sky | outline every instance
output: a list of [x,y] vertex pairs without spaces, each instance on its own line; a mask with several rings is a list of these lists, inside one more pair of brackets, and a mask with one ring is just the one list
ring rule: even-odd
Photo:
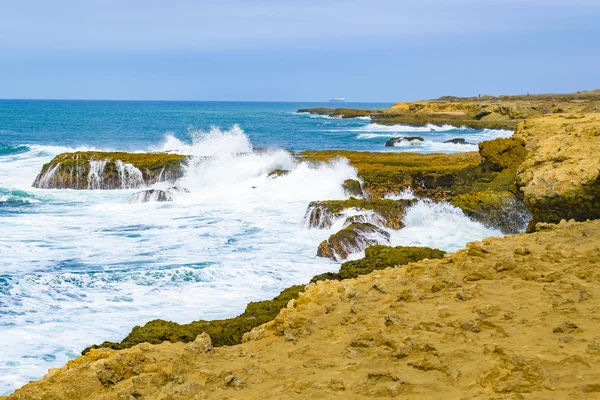
[[460,96],[558,92],[562,93],[600,88],[600,0],[329,0],[213,0],[0,0],[0,98],[185,100],[248,101],[326,101],[335,97],[345,97],[348,101],[373,102],[408,101],[450,95]]

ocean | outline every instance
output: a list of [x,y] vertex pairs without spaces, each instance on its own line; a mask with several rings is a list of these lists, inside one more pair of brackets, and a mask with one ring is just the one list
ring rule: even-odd
[[[366,151],[456,152],[477,150],[478,141],[510,136],[512,132],[500,130],[476,130],[446,126],[418,128],[374,125],[368,118],[340,119],[296,113],[301,108],[331,106],[325,103],[179,102],[0,100],[0,338],[0,394],[6,394],[76,357],[84,347],[107,340],[119,341],[135,326],[157,318],[181,322],[232,317],[242,312],[249,301],[270,299],[288,286],[307,282],[313,275],[339,269],[339,263],[316,257],[317,246],[340,226],[327,230],[309,229],[304,218],[309,201],[347,198],[341,187],[342,181],[356,177],[356,170],[342,159],[317,167],[295,161],[287,150],[344,149]],[[127,200],[138,190],[72,190],[38,189],[30,187],[41,168],[57,154],[76,150],[169,151],[194,156],[179,184],[190,191],[167,203],[132,203]],[[451,251],[464,247],[467,242],[501,234],[467,218],[461,211],[448,205],[419,201],[405,216],[406,228],[392,233],[392,245],[424,245]],[[403,134],[423,136],[423,142],[408,142],[397,147],[384,147],[386,140]],[[348,103],[343,107],[386,108],[392,104]],[[275,168],[291,170],[289,174],[272,180],[266,175]],[[442,143],[458,136],[472,145]]]

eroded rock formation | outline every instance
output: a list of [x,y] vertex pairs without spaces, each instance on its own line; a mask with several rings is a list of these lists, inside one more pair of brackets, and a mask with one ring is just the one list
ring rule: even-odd
[[162,153],[90,152],[59,153],[51,162],[45,164],[34,182],[32,187],[51,189],[128,189],[144,187],[159,182],[168,182],[173,183],[179,178],[183,176],[183,165],[188,157],[182,155]]
[[414,200],[392,200],[382,199],[368,200],[351,198],[347,200],[314,201],[310,203],[307,209],[305,218],[310,228],[329,229],[338,220],[343,218],[347,221],[346,225],[356,222],[370,223],[379,227],[385,227],[393,229],[400,229],[404,226],[402,219],[407,208],[415,202]]
[[334,260],[339,261],[347,259],[349,255],[360,252],[373,245],[382,244],[389,244],[390,234],[384,230],[370,223],[360,223],[354,222],[338,232],[332,235],[320,244],[317,250],[317,256],[322,257],[330,258]]
[[581,221],[588,219],[600,218],[600,114],[588,114],[555,115],[529,120],[517,127],[514,137],[525,142],[529,155],[519,167],[517,174],[517,184],[524,198],[525,203],[534,215],[534,223],[539,221],[556,223],[563,219],[575,219]]

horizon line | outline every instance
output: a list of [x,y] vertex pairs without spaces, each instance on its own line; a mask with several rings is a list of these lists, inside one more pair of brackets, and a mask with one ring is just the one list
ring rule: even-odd
[[[128,102],[221,102],[225,103],[228,102],[233,103],[237,102],[239,103],[243,102],[248,103],[331,103],[331,100],[187,100],[179,99],[175,100],[161,99],[104,99],[82,98],[0,98],[0,101],[80,101],[115,102],[119,101]],[[395,103],[399,101],[346,101],[342,103],[335,102],[331,104],[366,103],[380,104],[385,103]]]

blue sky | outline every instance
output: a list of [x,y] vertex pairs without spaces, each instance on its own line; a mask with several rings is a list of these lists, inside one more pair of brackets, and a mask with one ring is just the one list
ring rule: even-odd
[[600,0],[375,0],[263,1],[241,0],[207,1],[195,0],[1,0],[0,5],[0,98],[140,99],[317,101],[342,96],[351,101],[389,101],[422,99],[449,95],[506,94],[574,91],[600,88]]

